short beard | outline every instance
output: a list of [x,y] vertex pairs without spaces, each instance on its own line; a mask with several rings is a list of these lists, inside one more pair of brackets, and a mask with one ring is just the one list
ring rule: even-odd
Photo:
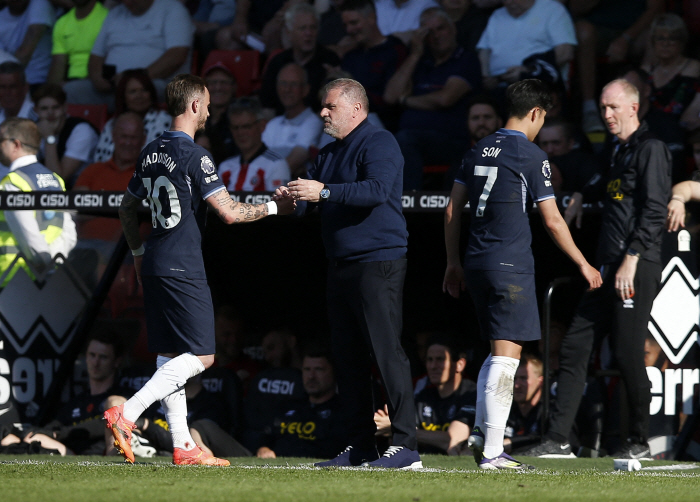
[[339,132],[337,128],[331,124],[327,123],[324,123],[324,127],[323,132],[334,138],[338,139],[339,135]]

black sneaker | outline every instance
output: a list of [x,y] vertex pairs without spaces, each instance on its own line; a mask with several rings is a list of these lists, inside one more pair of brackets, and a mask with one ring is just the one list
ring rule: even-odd
[[405,470],[422,469],[423,465],[418,452],[402,446],[390,446],[380,458],[372,462],[366,462],[362,464],[363,467],[396,469]]
[[349,446],[335,458],[326,461],[314,463],[314,467],[348,467],[359,466],[364,463],[373,461],[379,458],[376,448],[369,450],[361,450]]
[[518,455],[545,458],[576,458],[576,455],[572,451],[569,443],[562,443],[549,439],[544,439],[541,443],[533,446],[521,452],[518,452]]
[[649,460],[654,460],[650,453],[650,449],[648,443],[645,441],[641,441],[634,439],[628,438],[626,442],[618,452],[614,456],[615,458],[624,459]]

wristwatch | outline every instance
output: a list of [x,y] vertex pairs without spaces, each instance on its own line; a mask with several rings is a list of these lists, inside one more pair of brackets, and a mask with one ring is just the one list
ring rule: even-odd
[[57,139],[55,135],[48,135],[46,139],[46,143],[52,145],[56,143],[57,141]]
[[323,202],[328,200],[330,196],[330,190],[326,184],[322,189],[319,194],[320,201]]
[[639,258],[641,257],[641,253],[632,248],[628,248],[627,251],[627,255],[633,256]]

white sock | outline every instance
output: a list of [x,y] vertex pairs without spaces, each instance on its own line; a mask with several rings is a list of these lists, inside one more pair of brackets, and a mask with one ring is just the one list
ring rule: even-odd
[[503,447],[504,433],[512,402],[513,394],[514,377],[519,364],[519,359],[502,356],[492,356],[485,389],[484,408],[485,441],[484,454],[485,458],[494,458],[498,456],[504,451]]
[[174,448],[180,448],[186,450],[192,450],[196,445],[190,433],[187,421],[187,407],[185,391],[186,390],[182,389],[167,396],[160,401],[165,412],[166,418],[172,437]]
[[485,390],[489,369],[491,365],[491,354],[489,354],[482,365],[482,366],[478,375],[477,386],[477,400],[476,405],[475,428],[478,426],[483,434],[485,428],[484,421]]
[[183,389],[184,385],[188,379],[204,371],[204,366],[198,357],[190,353],[185,353],[171,359],[163,356],[158,356],[157,364],[158,368],[152,378],[131,398],[124,405],[124,416],[127,420],[135,422],[146,409],[152,404],[175,392]]

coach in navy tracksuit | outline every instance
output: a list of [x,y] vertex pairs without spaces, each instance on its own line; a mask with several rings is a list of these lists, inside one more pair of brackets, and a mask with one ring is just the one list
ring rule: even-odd
[[[322,233],[329,264],[327,291],[328,309],[339,391],[349,429],[350,447],[336,458],[316,466],[347,466],[371,462],[370,467],[413,468],[422,466],[417,450],[414,405],[409,363],[400,343],[402,324],[402,297],[406,265],[407,232],[401,202],[404,163],[399,147],[391,133],[374,126],[367,121],[368,102],[364,87],[352,79],[338,79],[324,87],[321,116],[324,121],[324,131],[337,140],[322,149],[307,179],[290,182],[288,189],[297,200],[314,203],[305,208],[298,201],[298,212],[319,207],[322,218]],[[376,363],[385,386],[394,445],[378,460],[374,436],[376,430],[371,385],[371,360]],[[281,187],[276,194],[281,195],[286,189]]]

